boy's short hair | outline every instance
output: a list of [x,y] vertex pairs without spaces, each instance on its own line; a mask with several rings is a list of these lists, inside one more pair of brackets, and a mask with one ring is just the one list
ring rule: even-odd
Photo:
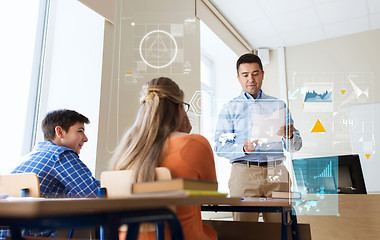
[[77,123],[77,122],[82,123],[89,124],[90,122],[88,118],[81,114],[73,110],[64,109],[60,109],[58,110],[54,110],[48,113],[45,117],[42,122],[42,129],[44,136],[45,141],[53,141],[55,137],[55,127],[60,126],[64,131],[68,132],[69,128]]
[[239,66],[244,63],[258,63],[260,68],[262,72],[263,70],[263,68],[261,60],[258,56],[252,53],[248,53],[241,56],[240,57],[237,61],[236,66],[237,73],[239,74]]

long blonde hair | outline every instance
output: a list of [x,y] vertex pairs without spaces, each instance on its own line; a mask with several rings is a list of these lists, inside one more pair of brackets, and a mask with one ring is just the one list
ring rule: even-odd
[[111,169],[118,170],[132,169],[134,174],[133,182],[148,181],[152,181],[155,177],[155,169],[160,163],[160,159],[162,159],[163,149],[171,133],[178,129],[179,123],[179,110],[178,105],[183,103],[184,94],[177,84],[169,78],[161,77],[150,81],[143,86],[140,102],[140,106],[136,120],[132,127],[126,133],[123,137],[111,159]]

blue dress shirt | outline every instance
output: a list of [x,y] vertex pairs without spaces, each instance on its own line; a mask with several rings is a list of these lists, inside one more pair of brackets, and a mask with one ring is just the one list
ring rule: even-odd
[[249,94],[242,91],[241,94],[225,104],[220,113],[216,128],[216,132],[214,137],[215,145],[214,149],[218,156],[225,157],[229,159],[231,163],[242,160],[263,162],[284,159],[284,149],[288,151],[298,151],[302,146],[302,140],[297,129],[294,130],[292,139],[287,139],[283,137],[281,141],[273,142],[262,142],[256,146],[255,151],[249,154],[245,154],[243,150],[244,141],[252,138],[253,117],[260,115],[268,115],[285,108],[285,121],[284,125],[295,124],[284,102],[280,100],[265,94],[260,90],[256,99]]

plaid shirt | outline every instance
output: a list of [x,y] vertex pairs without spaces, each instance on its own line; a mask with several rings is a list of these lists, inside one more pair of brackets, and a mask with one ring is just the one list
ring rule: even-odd
[[[40,185],[40,195],[44,198],[71,197],[97,197],[97,190],[100,186],[100,182],[93,177],[91,172],[88,168],[79,158],[77,152],[71,149],[57,145],[49,141],[48,141],[38,143],[38,144],[23,163],[14,169],[11,173],[36,173],[39,179]],[[48,233],[40,233],[30,234],[33,236],[54,236],[55,232]],[[0,228],[0,240],[5,239],[6,231]]]

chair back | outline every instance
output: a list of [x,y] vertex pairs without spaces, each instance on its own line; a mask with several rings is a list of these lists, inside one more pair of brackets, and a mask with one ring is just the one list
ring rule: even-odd
[[28,196],[31,197],[40,197],[40,193],[39,180],[36,174],[34,173],[20,173],[18,174],[0,175],[0,194],[2,194],[6,195],[10,197],[21,197],[21,190],[23,189],[27,189],[28,191]]
[[[119,170],[117,171],[105,171],[101,173],[101,188],[105,188],[107,193],[107,198],[122,198],[131,195],[132,181],[132,170]],[[172,179],[171,174],[169,169],[164,167],[158,167],[154,170],[156,170],[156,180],[168,180]],[[148,232],[156,230],[156,226],[151,223],[143,223],[140,227],[140,232]],[[122,225],[119,229],[119,231],[126,232],[128,228],[127,225]],[[174,212],[176,212],[176,206],[167,206]],[[164,232],[163,227],[157,227],[160,229],[159,232]]]
[[[106,188],[107,192],[107,198],[121,198],[126,196],[131,195],[132,179],[132,170],[120,170],[118,171],[105,171],[101,173],[101,187]],[[169,169],[164,167],[156,167],[156,180],[170,180],[172,177]]]

